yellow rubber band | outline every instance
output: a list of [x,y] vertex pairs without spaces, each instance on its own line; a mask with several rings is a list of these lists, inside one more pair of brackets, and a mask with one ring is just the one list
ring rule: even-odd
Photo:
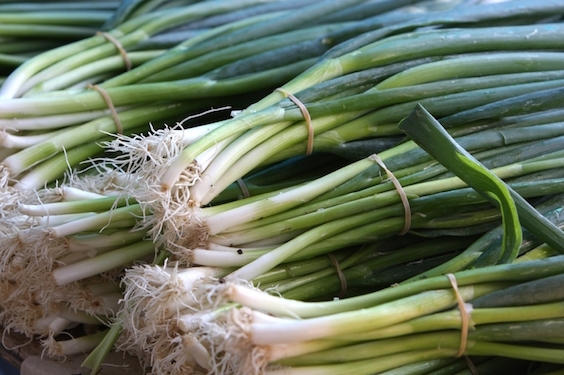
[[118,134],[123,134],[123,127],[118,115],[117,111],[108,93],[102,88],[97,85],[89,85],[88,88],[93,89],[98,92],[100,93],[110,110],[113,118],[116,125],[116,130]]
[[250,197],[250,193],[248,189],[243,180],[241,178],[236,181],[243,194],[244,199],[245,198],[249,198]]
[[338,261],[336,258],[333,254],[334,253],[329,253],[326,255],[328,255],[331,261],[337,272],[341,285],[341,289],[338,295],[339,299],[340,299],[344,298],[344,296],[347,290],[347,281],[345,276],[341,269]]
[[99,31],[95,34],[102,36],[116,47],[120,54],[124,62],[127,71],[131,70],[132,66],[131,60],[129,58],[126,51],[118,40],[110,34],[105,32]]
[[401,232],[398,233],[398,235],[402,235],[406,234],[409,230],[411,226],[411,210],[409,202],[407,195],[404,190],[399,181],[391,171],[387,168],[383,162],[376,154],[371,155],[381,168],[386,172],[388,179],[392,182],[398,193],[404,207],[404,227]]
[[465,302],[460,294],[455,276],[450,273],[446,275],[448,278],[455,293],[456,298],[461,316],[461,339],[459,349],[456,357],[462,357],[466,349],[468,337],[469,323],[469,314],[466,308]]
[[306,122],[308,129],[308,138],[307,142],[306,155],[310,155],[313,151],[314,137],[314,128],[312,122],[311,117],[305,105],[291,93],[281,88],[278,88],[274,91],[279,91],[297,105],[301,112],[303,117]]

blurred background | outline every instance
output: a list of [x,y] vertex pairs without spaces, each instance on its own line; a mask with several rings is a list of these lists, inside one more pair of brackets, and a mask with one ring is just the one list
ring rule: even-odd
[[3,359],[0,356],[0,375],[17,375],[20,373],[19,372],[16,368],[12,366]]

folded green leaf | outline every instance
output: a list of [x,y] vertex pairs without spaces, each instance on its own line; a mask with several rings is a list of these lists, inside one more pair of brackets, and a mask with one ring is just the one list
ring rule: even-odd
[[399,124],[400,129],[407,133],[411,138],[430,154],[439,162],[490,201],[499,206],[501,210],[504,229],[501,262],[505,263],[513,261],[517,257],[522,238],[522,232],[516,207],[508,186],[460,146],[452,138],[432,116],[419,103],[412,113]]

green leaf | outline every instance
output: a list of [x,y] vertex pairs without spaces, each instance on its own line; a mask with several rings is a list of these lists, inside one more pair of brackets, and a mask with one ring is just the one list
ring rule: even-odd
[[91,369],[91,375],[96,375],[99,371],[102,364],[106,357],[113,347],[115,343],[118,339],[122,331],[122,325],[119,323],[114,323],[110,329],[106,334],[104,338],[100,343],[88,356],[80,366]]
[[503,181],[485,167],[470,154],[460,146],[453,139],[433,116],[418,104],[411,114],[399,124],[399,128],[403,131],[421,147],[438,161],[491,202],[500,207],[501,211],[504,230],[500,263],[510,263],[517,257],[522,238],[522,232],[517,208],[510,189]]

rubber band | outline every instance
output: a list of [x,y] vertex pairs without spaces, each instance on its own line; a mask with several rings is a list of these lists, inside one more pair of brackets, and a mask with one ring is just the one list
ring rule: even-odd
[[102,36],[116,47],[120,54],[124,62],[127,71],[131,70],[132,66],[131,60],[129,58],[126,51],[118,40],[110,34],[105,32],[100,31],[96,31],[96,35],[100,35]]
[[305,105],[297,98],[289,92],[281,88],[274,89],[280,92],[289,99],[297,105],[301,112],[306,122],[308,129],[308,138],[306,151],[306,155],[310,155],[313,151],[314,137],[314,128],[312,122],[311,117]]
[[468,337],[469,323],[469,314],[466,308],[465,303],[459,291],[456,279],[454,275],[450,273],[446,275],[448,278],[455,293],[456,298],[461,316],[461,339],[459,349],[456,357],[462,357],[466,349]]
[[407,195],[404,190],[399,181],[392,172],[388,169],[380,158],[375,154],[371,156],[386,173],[388,177],[391,181],[398,192],[401,200],[404,207],[404,228],[397,235],[403,235],[407,233],[410,229],[411,225],[411,210],[409,202]]
[[464,358],[469,369],[472,374],[473,375],[479,375],[478,369],[475,366],[471,360],[470,357],[466,356],[464,356]]
[[108,93],[102,88],[97,85],[93,85],[89,84],[87,88],[93,89],[98,92],[100,93],[110,110],[113,118],[116,125],[117,133],[119,134],[123,134],[123,127],[118,115],[117,111]]
[[330,253],[326,254],[328,255],[331,261],[337,272],[341,285],[341,290],[339,291],[338,298],[341,299],[343,298],[347,290],[347,281],[345,276],[341,269],[338,261],[334,255],[332,254],[334,253]]
[[236,181],[243,194],[244,199],[245,198],[249,198],[250,197],[250,193],[247,187],[242,178],[241,178]]

